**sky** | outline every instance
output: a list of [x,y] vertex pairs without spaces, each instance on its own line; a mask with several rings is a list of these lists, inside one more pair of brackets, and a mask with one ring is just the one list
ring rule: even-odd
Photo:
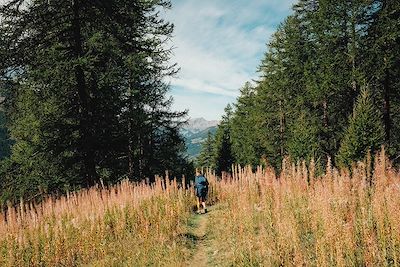
[[174,99],[173,109],[181,111],[187,109],[191,118],[203,117],[209,120],[220,120],[227,103],[234,103],[239,94],[239,89],[247,82],[258,78],[257,69],[267,48],[267,43],[279,24],[291,13],[291,7],[296,0],[172,0],[172,9],[166,12],[166,18],[176,26],[172,42],[174,54],[171,61],[177,63],[181,69],[177,77],[171,80],[171,89],[170,93]]
[[[209,120],[219,120],[224,112],[224,109],[228,103],[234,103],[239,94],[239,90],[246,82],[258,78],[257,69],[267,48],[267,43],[279,24],[291,13],[291,7],[297,0],[172,0],[172,9],[164,11],[166,19],[175,25],[175,29],[171,44],[174,48],[171,63],[177,63],[181,70],[177,76],[171,80],[171,89],[170,94],[174,99],[173,110],[182,111],[188,109],[190,118],[204,117]],[[0,4],[6,1],[0,0]]]

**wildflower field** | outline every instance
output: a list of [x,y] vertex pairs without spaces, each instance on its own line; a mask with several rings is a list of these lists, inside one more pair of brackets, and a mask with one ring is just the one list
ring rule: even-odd
[[[95,187],[58,198],[50,198],[38,204],[28,203],[6,209],[0,216],[0,266],[189,266],[201,242],[208,266],[400,266],[400,176],[383,154],[376,156],[373,170],[368,162],[360,162],[351,170],[338,170],[329,166],[323,175],[316,177],[312,162],[308,169],[304,163],[293,164],[285,161],[279,177],[273,169],[236,168],[232,174],[218,177],[211,173],[206,174],[211,184],[210,202],[215,203],[208,215],[194,215],[192,210],[195,203],[193,192],[183,181],[157,179],[156,184],[132,183],[127,181],[110,188]],[[199,238],[189,233],[201,219],[206,232]]]
[[30,204],[22,205],[15,209],[10,207],[7,213],[2,214],[0,218],[0,266],[77,266],[81,265],[100,266],[134,266],[157,265],[161,262],[165,265],[175,266],[180,265],[186,260],[188,255],[184,239],[180,236],[185,230],[185,226],[190,215],[192,199],[191,193],[175,181],[167,182],[158,179],[154,185],[134,184],[127,181],[111,188],[103,189],[97,187],[68,195],[59,199],[50,198],[37,205]]
[[328,166],[325,174],[319,177],[314,176],[313,165],[308,171],[304,164],[285,164],[279,178],[272,169],[253,171],[249,169],[237,170],[233,179],[221,181],[219,185],[220,206],[218,210],[218,216],[212,216],[209,224],[214,226],[211,233],[215,241],[214,246],[219,248],[221,257],[215,257],[214,264],[228,266],[400,266],[400,176],[397,170],[393,170],[383,154],[376,158],[374,171],[370,170],[369,164],[361,162],[354,166],[351,173],[347,170],[339,171]]

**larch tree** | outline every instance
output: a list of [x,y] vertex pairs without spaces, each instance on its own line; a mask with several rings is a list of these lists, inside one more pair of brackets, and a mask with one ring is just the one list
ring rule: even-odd
[[374,105],[372,101],[371,95],[368,89],[363,89],[357,101],[352,115],[349,120],[349,125],[345,133],[341,143],[337,158],[338,163],[343,166],[349,166],[354,161],[363,159],[367,154],[369,152],[374,153],[379,150],[384,141],[384,129],[382,122],[381,115]]
[[172,100],[165,96],[169,88],[165,78],[178,72],[176,65],[169,63],[171,52],[167,47],[174,27],[161,17],[161,10],[171,8],[170,2],[162,0],[149,1],[141,0],[132,1],[124,0],[99,1],[85,0],[41,0],[35,1],[11,0],[0,6],[0,31],[3,37],[0,50],[4,58],[1,64],[2,80],[13,81],[8,91],[7,111],[11,136],[15,143],[3,179],[13,185],[6,188],[17,198],[21,196],[35,197],[47,192],[62,191],[93,185],[101,181],[111,183],[126,178],[138,180],[176,168],[184,168],[176,165],[186,162],[183,156],[183,141],[178,132],[185,113],[171,111]]

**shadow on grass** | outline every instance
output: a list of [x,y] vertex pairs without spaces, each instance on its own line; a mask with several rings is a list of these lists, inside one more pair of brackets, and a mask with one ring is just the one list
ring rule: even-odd
[[202,242],[204,242],[205,238],[204,236],[198,236],[191,232],[187,232],[179,235],[180,240],[182,240],[185,245],[191,252],[190,254],[193,256],[193,255]]
[[195,245],[196,245],[200,242],[205,240],[205,237],[203,236],[200,237],[190,232],[189,233],[185,233],[180,235],[181,237],[182,238],[183,238],[192,243]]
[[182,232],[179,236],[181,240],[186,243],[186,245],[189,249],[193,250],[197,247],[198,247],[200,243],[204,242],[206,240],[206,236],[204,235],[200,235],[196,232],[199,226],[200,220],[202,220],[202,216],[204,216],[207,214],[198,214],[194,212],[193,213],[189,220],[188,221],[187,225],[188,227],[187,232],[183,233]]

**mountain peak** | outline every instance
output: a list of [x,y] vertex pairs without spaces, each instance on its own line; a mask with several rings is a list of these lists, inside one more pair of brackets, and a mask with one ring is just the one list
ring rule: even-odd
[[187,154],[191,159],[196,158],[199,154],[201,150],[202,143],[207,139],[209,133],[215,135],[219,121],[215,120],[209,121],[203,118],[191,118],[187,123],[187,124],[182,127],[181,132],[182,135],[185,139],[187,150]]
[[197,132],[202,131],[211,127],[214,127],[218,125],[220,121],[214,120],[209,121],[201,117],[199,118],[191,118],[185,126],[183,126],[183,128],[192,132],[192,133],[196,133]]

